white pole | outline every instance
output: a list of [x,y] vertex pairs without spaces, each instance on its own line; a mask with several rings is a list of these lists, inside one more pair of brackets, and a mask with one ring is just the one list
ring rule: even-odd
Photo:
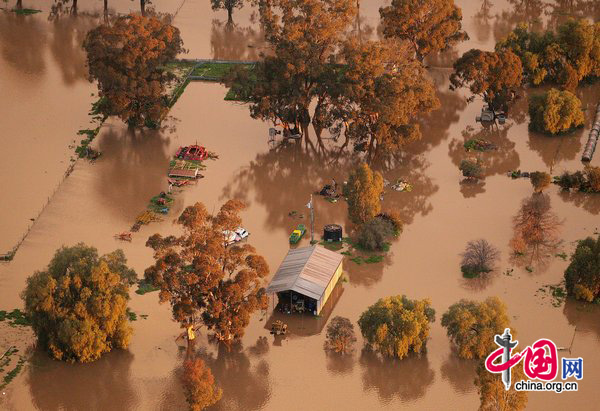
[[311,193],[310,201],[310,205],[311,205],[310,209],[311,213],[311,245],[313,244],[314,240],[314,210],[313,197]]

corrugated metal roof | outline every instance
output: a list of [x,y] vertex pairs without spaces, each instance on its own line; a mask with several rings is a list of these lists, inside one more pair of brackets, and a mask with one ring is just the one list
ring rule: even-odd
[[292,290],[312,298],[319,300],[343,259],[343,255],[337,253],[317,245],[308,247],[291,249],[286,256],[274,276],[266,290],[269,294],[288,290]]

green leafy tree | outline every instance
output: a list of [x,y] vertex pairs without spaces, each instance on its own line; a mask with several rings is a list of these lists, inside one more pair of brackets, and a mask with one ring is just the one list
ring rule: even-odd
[[571,257],[571,261],[564,274],[565,282],[568,295],[583,301],[592,302],[600,297],[600,236],[596,239],[589,237],[580,241]]
[[462,173],[462,175],[468,179],[477,179],[483,177],[483,169],[481,160],[477,159],[465,159],[460,162],[459,169]]
[[384,250],[389,241],[394,236],[395,232],[393,223],[388,220],[383,218],[375,217],[375,218],[362,224],[359,228],[356,238],[357,244],[362,248],[369,251]]
[[422,62],[427,55],[445,50],[460,42],[468,39],[468,35],[462,29],[462,10],[454,4],[454,0],[392,0],[391,5],[379,9],[383,26],[383,32],[386,37],[392,37],[408,41],[412,47],[418,60]]
[[435,318],[435,312],[428,299],[418,300],[411,300],[404,296],[399,295],[381,299],[361,314],[358,322],[361,332],[367,343],[383,355],[402,359],[410,353],[420,353],[425,349],[429,331],[430,324]]
[[448,310],[442,317],[441,325],[447,329],[447,334],[451,341],[456,346],[459,357],[467,359],[482,358],[486,357],[495,349],[494,336],[503,333],[504,329],[510,326],[505,304],[498,297],[488,297],[483,303],[464,299],[450,306]]
[[532,130],[554,134],[569,132],[578,127],[583,126],[585,118],[582,109],[581,101],[575,95],[568,91],[560,91],[556,89],[552,89],[542,94],[531,96],[529,104],[530,126]]
[[542,191],[551,185],[552,179],[551,175],[545,172],[532,172],[530,175],[530,180],[535,192],[544,192]]
[[[514,383],[507,392],[501,378],[501,374],[490,373],[485,367],[483,362],[477,367],[477,375],[475,382],[480,398],[480,411],[519,411],[525,409],[528,401],[528,395],[527,391],[516,391]],[[522,366],[518,365],[511,368],[512,377],[512,381],[519,381],[527,379]]]
[[467,52],[454,63],[454,71],[450,77],[450,89],[467,87],[473,95],[468,101],[473,101],[476,95],[480,95],[492,110],[507,109],[509,103],[514,99],[515,91],[522,83],[522,62],[511,50],[504,50],[497,52],[492,52],[473,49]]
[[186,359],[183,365],[182,381],[185,394],[189,407],[190,411],[201,411],[208,407],[217,403],[222,397],[222,391],[215,383],[214,377],[210,369],[200,357]]
[[132,126],[155,126],[168,111],[168,99],[166,95],[166,86],[172,79],[163,66],[183,51],[179,30],[170,24],[166,19],[155,16],[146,17],[139,15],[131,15],[119,17],[88,32],[83,44],[87,57],[90,81],[98,80],[99,95],[104,103],[99,106],[101,114],[118,116]]
[[56,251],[46,270],[36,272],[27,279],[27,285],[21,296],[25,304],[25,311],[41,346],[50,352],[53,357],[59,360],[85,362],[95,361],[113,348],[124,348],[128,346],[132,331],[127,319],[127,305],[129,286],[135,279],[135,272],[126,266],[126,260],[121,250],[99,257],[96,249],[80,243],[72,247],[64,247]]
[[345,190],[348,201],[348,208],[351,221],[357,224],[361,224],[371,220],[381,211],[381,196],[383,192],[383,178],[380,172],[372,171],[370,167],[365,163],[361,163],[353,172],[350,176]]
[[169,302],[172,308],[173,318],[185,328],[199,324],[213,331],[215,339],[228,345],[241,338],[250,320],[250,315],[260,308],[266,308],[267,298],[264,292],[264,278],[269,274],[269,268],[264,258],[249,244],[226,246],[225,232],[232,232],[241,226],[240,212],[245,206],[241,201],[231,200],[224,204],[215,216],[209,214],[203,204],[198,203],[185,209],[177,221],[183,227],[183,234],[178,237],[173,236],[163,237],[158,233],[148,238],[147,245],[154,250],[155,264],[145,270],[145,280],[160,290],[159,297],[161,302]]
[[337,316],[332,319],[327,328],[326,335],[326,340],[324,346],[325,350],[330,350],[338,353],[345,354],[353,351],[356,338],[354,330],[354,326],[348,318]]

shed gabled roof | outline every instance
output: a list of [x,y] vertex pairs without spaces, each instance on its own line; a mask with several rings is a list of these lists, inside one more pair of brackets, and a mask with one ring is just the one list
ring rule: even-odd
[[343,259],[343,255],[337,253],[317,245],[308,247],[300,248],[290,250],[278,269],[266,290],[269,294],[288,290],[292,290],[317,300],[320,299]]

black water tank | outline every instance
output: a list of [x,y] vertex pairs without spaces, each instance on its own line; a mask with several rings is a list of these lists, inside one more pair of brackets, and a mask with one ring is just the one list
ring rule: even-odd
[[340,225],[334,224],[329,224],[324,227],[324,240],[330,242],[337,242],[342,241],[342,228]]

